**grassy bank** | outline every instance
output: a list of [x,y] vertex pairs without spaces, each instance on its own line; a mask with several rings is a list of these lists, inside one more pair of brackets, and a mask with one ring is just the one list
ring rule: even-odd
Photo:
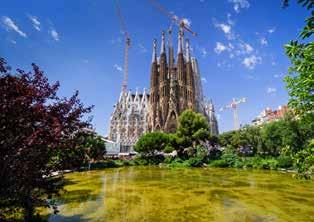
[[208,167],[231,168],[251,168],[255,169],[276,170],[295,170],[293,166],[293,162],[291,158],[287,157],[281,157],[277,158],[269,157],[271,158],[253,157],[238,157],[234,155],[227,155],[222,158],[217,160],[204,160],[197,157],[191,158],[184,160],[177,157],[164,157],[160,156],[154,157],[137,157],[131,160],[108,160],[100,162],[94,163],[91,165],[91,169],[99,169],[120,167],[127,166],[140,166],[157,165],[161,165],[167,167]]

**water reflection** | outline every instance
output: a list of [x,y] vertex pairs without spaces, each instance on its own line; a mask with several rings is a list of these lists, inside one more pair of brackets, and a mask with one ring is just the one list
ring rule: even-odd
[[50,222],[65,221],[242,221],[314,221],[313,209],[314,203],[314,181],[306,182],[292,179],[289,175],[276,172],[262,171],[250,171],[227,169],[172,169],[153,167],[129,167],[69,174],[66,177],[69,182],[65,188],[67,192],[63,193],[58,201],[60,211],[59,215],[54,215],[49,218]]

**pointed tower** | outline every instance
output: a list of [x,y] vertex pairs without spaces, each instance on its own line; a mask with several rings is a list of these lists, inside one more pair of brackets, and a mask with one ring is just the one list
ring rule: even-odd
[[186,92],[185,99],[187,102],[187,108],[194,110],[195,110],[195,104],[194,85],[194,79],[191,61],[190,50],[189,40],[187,38],[186,43],[186,48],[185,55],[186,63],[185,67],[186,75]]
[[153,41],[153,51],[152,56],[151,71],[150,90],[150,95],[149,102],[150,106],[149,108],[150,112],[149,119],[149,127],[148,125],[149,130],[153,130],[154,129],[157,110],[157,104],[159,96],[159,77],[157,59],[157,41],[155,38]]
[[168,69],[167,59],[166,54],[165,37],[165,33],[163,30],[162,34],[161,45],[161,51],[159,63],[159,77],[160,75],[159,84],[159,108],[161,113],[160,116],[160,123],[162,126],[164,122],[168,111],[169,89]]
[[[172,31],[170,28],[168,31],[168,43],[169,59],[169,63],[168,61],[169,66],[169,70],[172,70],[174,66],[174,53],[172,41]],[[169,71],[169,78],[170,80],[170,75],[171,71]]]
[[178,42],[177,61],[177,70],[178,86],[179,112],[183,112],[187,107],[187,102],[186,98],[187,94],[186,83],[186,76],[185,63],[183,51],[183,31],[181,27],[178,36]]
[[195,106],[196,104],[195,110],[198,112],[204,112],[205,105],[204,101],[203,90],[202,84],[200,71],[199,69],[198,62],[196,58],[192,57],[192,59],[191,59],[194,83],[195,87],[194,85],[195,91],[194,90],[195,98]]

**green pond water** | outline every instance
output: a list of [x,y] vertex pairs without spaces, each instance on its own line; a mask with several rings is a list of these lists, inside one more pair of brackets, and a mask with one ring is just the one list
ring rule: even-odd
[[67,174],[66,178],[68,182],[65,188],[66,192],[62,193],[57,201],[60,213],[49,217],[49,222],[68,221],[123,221],[132,222],[145,221],[149,222],[166,221],[237,221],[242,222],[247,221],[262,222],[266,221],[303,222],[314,221],[314,181],[302,181],[291,178],[291,174],[277,172],[227,169],[204,168],[186,169],[177,169],[153,167],[127,167],[121,168]]

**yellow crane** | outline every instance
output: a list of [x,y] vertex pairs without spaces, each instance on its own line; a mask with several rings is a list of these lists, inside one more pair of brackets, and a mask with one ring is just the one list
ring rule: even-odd
[[121,29],[125,37],[125,41],[124,58],[124,65],[123,70],[124,68],[124,74],[122,86],[122,91],[125,92],[127,91],[128,73],[128,54],[129,48],[131,44],[131,40],[127,31],[127,30],[124,18],[123,18],[118,0],[116,0],[116,9],[120,24]]

